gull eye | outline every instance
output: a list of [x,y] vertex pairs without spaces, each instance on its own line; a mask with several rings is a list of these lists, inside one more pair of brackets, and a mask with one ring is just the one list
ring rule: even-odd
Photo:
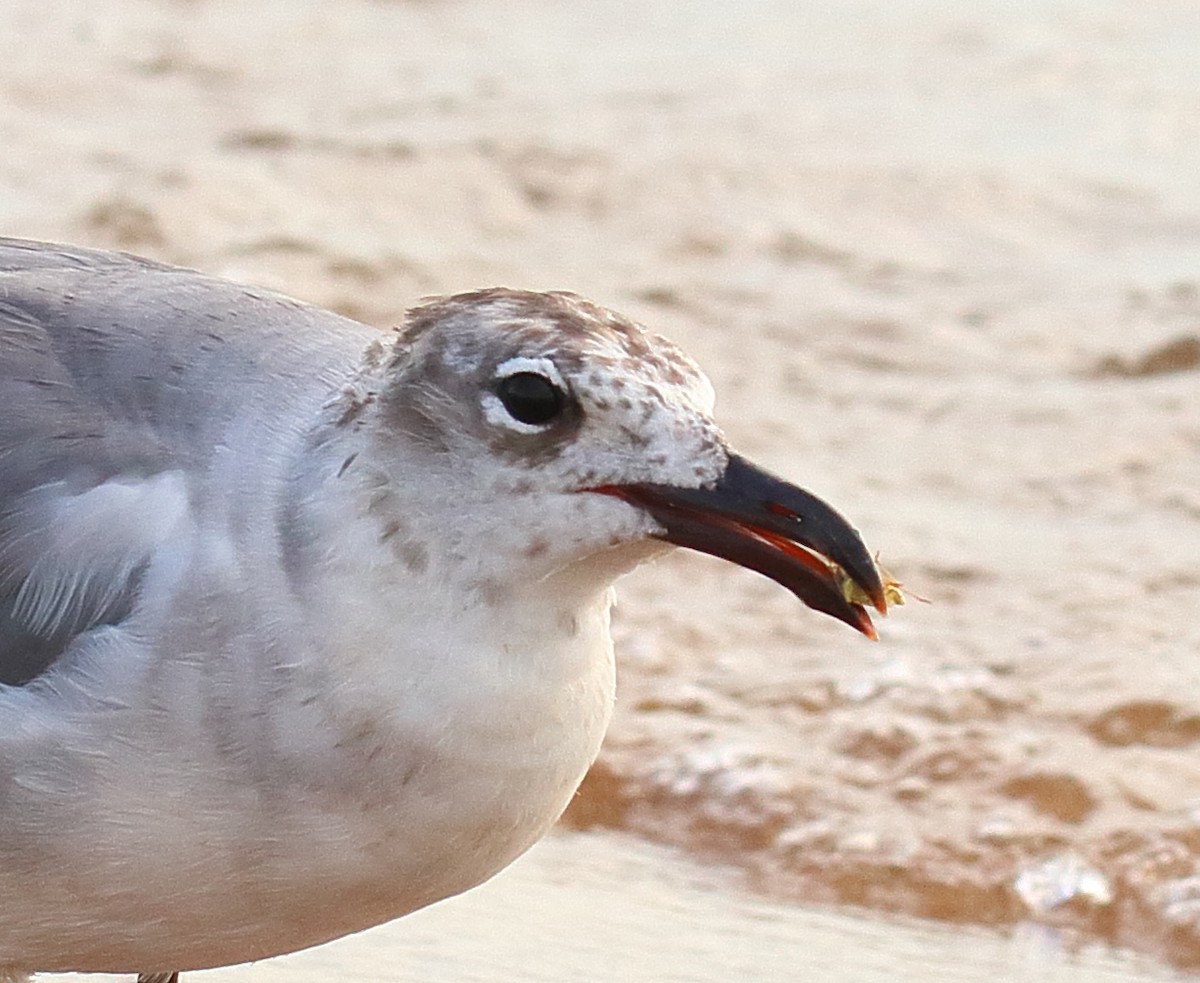
[[501,379],[496,386],[496,394],[510,416],[517,421],[527,425],[538,426],[550,423],[561,414],[566,404],[566,395],[554,382],[542,375],[534,372],[518,372]]

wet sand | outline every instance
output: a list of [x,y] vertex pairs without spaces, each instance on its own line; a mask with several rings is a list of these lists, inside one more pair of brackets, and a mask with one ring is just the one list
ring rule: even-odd
[[[552,867],[589,855],[587,902],[531,874],[512,902],[586,914],[578,929],[633,953],[647,918],[625,913],[624,855],[602,828],[672,845],[722,874],[696,893],[694,914],[712,918],[679,948],[714,966],[727,914],[757,909],[741,890],[793,906],[847,904],[953,922],[955,932],[925,928],[962,979],[979,967],[977,926],[1041,925],[1131,947],[1186,968],[1200,965],[1200,245],[1200,16],[1192,4],[827,2],[683,3],[289,1],[249,7],[210,0],[12,0],[1,16],[13,46],[0,63],[0,227],[5,233],[118,247],[260,283],[387,327],[419,296],[495,283],[576,290],[637,317],[683,344],[710,370],[721,398],[719,415],[736,446],[840,505],[901,581],[931,601],[895,611],[874,646],[800,608],[772,583],[698,556],[676,555],[624,580],[616,622],[622,670],[620,706],[607,746],[567,822],[592,832],[555,841]],[[889,978],[937,979],[903,926],[854,918],[845,930],[845,960],[861,958],[863,932],[889,953]],[[830,910],[792,907],[776,944],[811,978]],[[470,979],[537,978],[522,949],[489,965],[483,941]],[[328,950],[340,974],[379,975],[375,956],[356,941]],[[360,941],[388,947],[402,979],[416,919]],[[587,955],[559,927],[535,947],[545,965]],[[490,925],[483,893],[429,915]],[[686,878],[676,854],[652,853],[644,880]],[[1031,979],[1022,953],[1000,945],[1018,978]],[[602,975],[614,957],[603,954],[577,975]],[[667,947],[647,941],[646,968]],[[316,972],[324,951],[294,962]]]
[[[674,852],[618,834],[553,835],[490,883],[459,898],[366,933],[307,952],[237,968],[188,974],[191,983],[306,983],[317,980],[372,983],[379,980],[444,981],[456,983],[560,983],[564,980],[610,979],[630,983],[724,983],[736,979],[762,981],[818,980],[822,983],[891,983],[900,979],[934,983],[1167,983],[1184,979],[1141,958],[1112,954],[1094,945],[1069,952],[1049,935],[1030,926],[1010,937],[909,919],[867,917],[864,913],[772,903],[730,887],[732,871],[699,866]],[[96,975],[61,979],[92,983],[121,979]]]

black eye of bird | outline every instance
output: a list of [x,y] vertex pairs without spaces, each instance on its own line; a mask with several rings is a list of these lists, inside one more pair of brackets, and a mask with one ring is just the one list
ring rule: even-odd
[[533,372],[518,372],[501,379],[497,384],[496,393],[508,413],[517,421],[529,425],[543,425],[551,422],[561,414],[566,404],[566,395],[560,388],[544,376]]

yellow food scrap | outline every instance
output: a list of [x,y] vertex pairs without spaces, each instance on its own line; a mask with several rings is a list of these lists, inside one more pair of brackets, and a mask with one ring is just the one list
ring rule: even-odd
[[[848,603],[866,606],[871,606],[874,602],[864,589],[841,568],[835,566],[833,572],[843,596]],[[905,604],[906,600],[905,592],[900,582],[894,579],[883,567],[876,563],[876,567],[882,583],[885,601],[888,606],[899,606]]]

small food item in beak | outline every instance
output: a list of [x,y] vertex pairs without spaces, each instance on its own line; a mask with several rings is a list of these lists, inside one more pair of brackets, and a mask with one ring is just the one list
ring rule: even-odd
[[[872,598],[863,587],[839,566],[831,562],[832,571],[844,598],[848,603],[856,605],[868,605],[873,604]],[[925,603],[929,603],[927,599],[906,590],[900,582],[894,579],[886,569],[879,565],[877,559],[875,564],[883,589],[883,596],[888,607],[905,605],[906,601],[906,593],[911,594],[916,599]]]

